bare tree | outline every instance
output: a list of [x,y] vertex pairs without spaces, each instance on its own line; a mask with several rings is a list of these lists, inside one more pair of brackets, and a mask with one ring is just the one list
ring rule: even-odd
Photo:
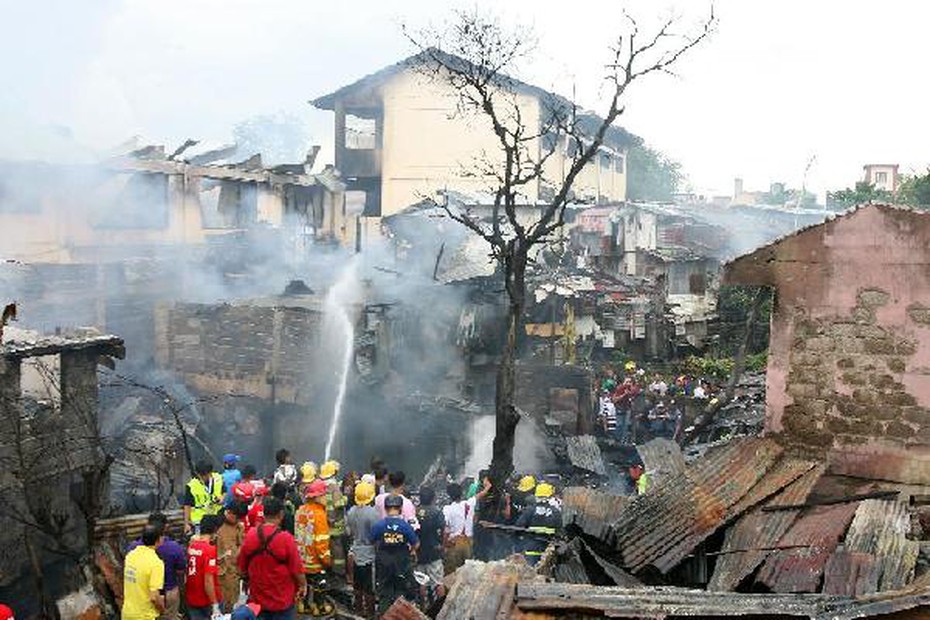
[[[413,68],[451,87],[458,96],[458,113],[475,115],[488,123],[496,139],[497,153],[477,164],[471,175],[491,179],[493,198],[491,217],[483,218],[474,212],[453,210],[446,205],[447,215],[486,241],[503,275],[508,302],[506,337],[497,374],[495,404],[496,424],[491,471],[492,484],[497,488],[512,471],[515,430],[520,418],[515,405],[516,350],[524,319],[527,269],[534,257],[534,248],[546,244],[563,227],[566,207],[573,198],[573,188],[584,167],[594,160],[624,109],[627,91],[633,83],[653,73],[671,73],[672,65],[709,35],[716,22],[712,7],[707,18],[694,33],[677,33],[678,19],[670,16],[653,34],[642,34],[635,19],[625,14],[622,31],[613,48],[605,77],[608,92],[606,110],[601,117],[579,111],[574,102],[526,85],[506,75],[517,61],[528,55],[533,44],[525,32],[508,32],[497,19],[474,12],[459,12],[448,32],[406,35],[421,51]],[[518,216],[519,207],[534,187],[550,190],[537,218],[530,222]],[[529,124],[524,101],[519,95],[529,90],[540,100],[540,124]],[[546,163],[558,153],[567,153],[567,161],[560,178],[549,178]]]

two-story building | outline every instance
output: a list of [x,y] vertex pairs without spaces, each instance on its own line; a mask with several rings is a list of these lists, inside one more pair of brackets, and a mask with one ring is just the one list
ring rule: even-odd
[[[335,166],[347,183],[347,200],[364,202],[364,216],[373,233],[381,217],[391,215],[426,198],[435,198],[438,191],[450,190],[472,195],[486,194],[496,186],[492,175],[484,173],[488,163],[494,165],[503,157],[497,138],[482,113],[462,109],[460,95],[445,76],[429,67],[439,50],[428,50],[387,67],[311,102],[318,108],[335,112]],[[566,110],[572,107],[569,101],[540,88],[502,75],[500,89],[507,89],[507,103],[518,109],[521,121],[528,129],[527,149],[534,161],[544,161],[544,173],[537,182],[521,188],[521,201],[527,204],[544,203],[563,180],[579,145],[573,140],[534,129],[546,127],[553,102]],[[611,127],[597,156],[579,174],[573,186],[574,200],[595,203],[619,202],[626,199],[626,151],[636,138],[621,128]],[[593,127],[599,119],[591,113],[580,113],[579,120]],[[452,63],[468,62],[450,55],[442,55]]]

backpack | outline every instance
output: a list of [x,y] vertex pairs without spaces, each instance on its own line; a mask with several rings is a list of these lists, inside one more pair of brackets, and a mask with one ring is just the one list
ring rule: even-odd
[[263,534],[263,529],[261,525],[258,525],[256,531],[261,546],[246,556],[245,565],[245,571],[246,575],[252,560],[257,556],[265,552],[274,559],[279,564],[286,564],[288,560],[277,557],[270,549],[270,545],[274,538],[283,531],[277,527],[267,539]]

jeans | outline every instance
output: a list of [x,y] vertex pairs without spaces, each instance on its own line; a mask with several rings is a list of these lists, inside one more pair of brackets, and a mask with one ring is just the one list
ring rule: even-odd
[[190,620],[209,620],[212,616],[212,607],[207,606],[205,607],[188,607],[188,616]]
[[296,611],[294,606],[292,606],[286,610],[280,611],[262,611],[258,616],[259,620],[296,620]]

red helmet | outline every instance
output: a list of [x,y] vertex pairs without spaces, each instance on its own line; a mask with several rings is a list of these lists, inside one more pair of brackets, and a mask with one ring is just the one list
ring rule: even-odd
[[246,501],[251,501],[255,494],[255,487],[249,482],[237,482],[232,486],[231,491],[235,500]]
[[305,491],[305,498],[312,498],[321,496],[326,494],[327,486],[326,482],[320,479],[317,479],[308,485]]

